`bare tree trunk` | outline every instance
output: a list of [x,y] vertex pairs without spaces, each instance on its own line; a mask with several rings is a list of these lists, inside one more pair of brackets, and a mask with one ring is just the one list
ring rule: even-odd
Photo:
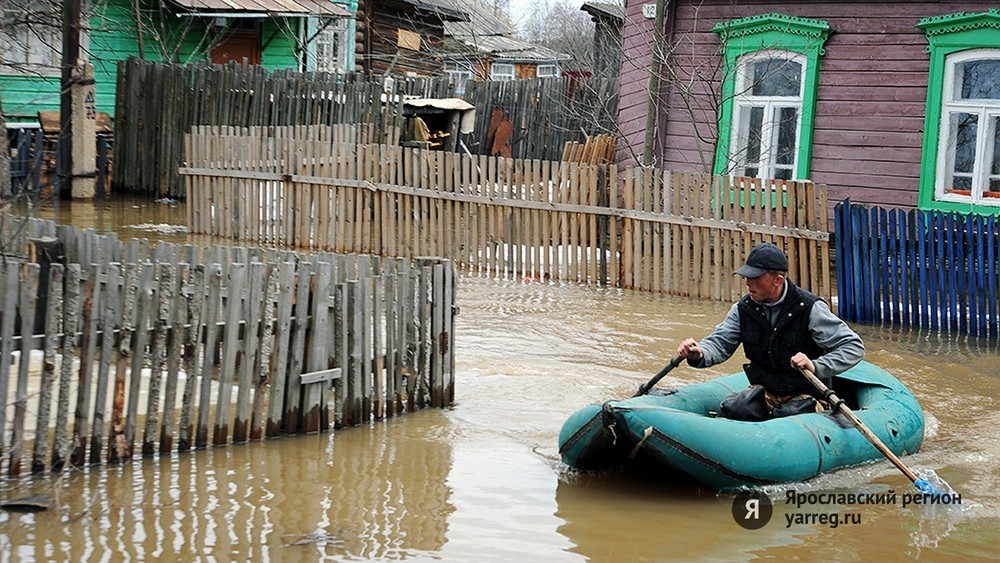
[[11,192],[10,173],[10,153],[6,125],[2,112],[2,101],[0,101],[0,135],[0,166],[0,198],[8,198],[12,196]]

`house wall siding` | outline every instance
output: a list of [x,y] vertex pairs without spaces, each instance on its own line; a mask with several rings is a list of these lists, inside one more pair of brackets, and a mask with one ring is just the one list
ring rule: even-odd
[[[439,15],[415,11],[411,5],[394,2],[374,2],[369,0],[359,9],[365,9],[367,20],[365,28],[370,30],[370,36],[366,38],[368,52],[361,54],[363,67],[368,72],[380,75],[387,74],[429,76],[436,76],[444,70],[441,56],[444,51],[444,25]],[[399,47],[398,42],[400,28],[420,35],[420,51],[415,51]]]
[[[89,36],[86,40],[89,59],[94,66],[97,110],[114,115],[118,61],[139,56],[139,45],[132,0],[108,0],[94,5],[89,23]],[[178,63],[203,62],[208,60],[213,34],[206,26],[206,18],[180,18],[169,12],[165,16],[174,26],[168,28],[169,45],[172,51],[166,55],[158,40],[159,22],[155,11],[144,4],[148,16],[154,17],[152,26],[144,27],[144,60],[163,62],[167,57]],[[60,110],[60,79],[57,69],[52,69],[51,76],[13,75],[0,75],[0,96],[4,101],[4,113],[15,121],[35,121],[38,110]],[[268,19],[261,22],[262,66],[272,70],[298,67],[295,38],[299,29],[298,19]]]
[[[766,13],[778,13],[827,21],[832,29],[821,58],[810,179],[828,186],[831,203],[849,197],[864,203],[915,206],[917,201],[929,65],[925,34],[915,27],[921,18],[958,12],[981,12],[997,6],[987,2],[742,2],[684,1],[677,5],[672,68],[677,78],[663,78],[667,89],[660,111],[660,166],[670,170],[711,172],[717,131],[716,109],[722,81],[720,39],[710,29],[719,22]],[[641,120],[632,93],[645,86],[648,74],[649,42],[636,36],[653,33],[645,21],[635,19],[642,2],[628,0],[622,73],[622,113],[618,122],[627,144],[641,148],[645,111]],[[641,68],[626,72],[630,59],[645,65],[645,77]]]

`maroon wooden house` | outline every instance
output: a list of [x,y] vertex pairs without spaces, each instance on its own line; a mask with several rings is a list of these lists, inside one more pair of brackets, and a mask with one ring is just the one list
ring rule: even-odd
[[1000,13],[995,2],[957,1],[843,1],[809,2],[706,0],[626,0],[618,125],[622,137],[619,158],[623,163],[649,162],[661,168],[739,176],[809,180],[828,185],[831,204],[847,197],[866,203],[978,213],[1000,214]]

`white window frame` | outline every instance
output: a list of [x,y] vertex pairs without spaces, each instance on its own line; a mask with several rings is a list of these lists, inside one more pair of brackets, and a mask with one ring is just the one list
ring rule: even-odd
[[465,93],[466,83],[474,78],[474,73],[472,65],[464,62],[451,61],[445,63],[445,72],[453,88],[454,94],[461,95]]
[[[996,133],[997,123],[1000,119],[1000,99],[961,100],[956,98],[956,69],[960,64],[975,60],[1000,60],[1000,49],[982,48],[955,53],[946,57],[944,79],[935,184],[935,200],[994,206],[1000,206],[1000,198],[984,196],[991,180],[1000,180],[1000,174],[991,174],[990,165],[994,157],[992,142]],[[953,183],[953,160],[955,155],[950,119],[953,113],[966,113],[978,116],[975,155],[975,161],[971,175],[972,183],[969,195],[947,191],[946,187]]]
[[[37,74],[47,76],[59,76],[62,46],[61,13],[61,3],[37,1],[25,3],[31,6],[27,16],[23,7],[6,2],[4,7],[0,9],[0,65],[4,66],[7,74]],[[47,24],[28,24],[10,25],[11,21],[35,21],[49,19]],[[24,47],[19,53],[12,46]],[[81,43],[86,39],[81,33]],[[18,57],[12,57],[16,52]]]
[[[762,50],[740,56],[737,68],[736,86],[734,98],[729,160],[733,175],[742,176],[746,168],[757,168],[756,178],[773,179],[778,169],[789,170],[791,180],[797,180],[798,161],[801,138],[801,125],[803,110],[803,100],[808,60],[804,55],[788,51],[772,50]],[[752,85],[747,83],[749,66],[760,59],[780,58],[800,64],[801,71],[798,96],[755,96],[750,94]],[[744,115],[756,107],[763,107],[764,120],[762,124],[761,149],[756,163],[748,162],[743,154],[748,143],[747,139],[741,139],[742,130],[740,123]],[[792,153],[794,157],[790,164],[776,164],[777,146],[780,129],[777,125],[779,111],[788,108],[796,109],[795,142]]]
[[[313,51],[315,59],[315,70],[329,72],[346,72],[348,61],[347,53],[348,47],[348,20],[344,18],[336,18],[319,32],[313,40]],[[328,22],[320,18],[317,23],[320,27]]]
[[[536,66],[536,77],[540,78],[555,77],[559,77],[558,67],[554,64],[540,64]],[[544,68],[546,71],[543,75],[543,70]]]
[[[499,63],[493,62],[490,67],[490,79],[494,81],[510,81],[515,79],[515,65],[512,63]],[[504,71],[502,73],[500,69]]]

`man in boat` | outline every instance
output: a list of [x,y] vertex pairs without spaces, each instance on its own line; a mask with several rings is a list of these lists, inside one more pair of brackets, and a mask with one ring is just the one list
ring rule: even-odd
[[695,368],[705,368],[725,361],[731,357],[742,342],[748,362],[743,366],[751,387],[726,398],[721,407],[723,417],[756,420],[804,412],[823,411],[825,406],[817,390],[798,370],[810,370],[830,388],[833,376],[854,366],[864,358],[865,348],[862,339],[817,296],[798,287],[787,278],[788,260],[783,251],[773,243],[763,243],[754,247],[748,255],[746,263],[734,273],[745,277],[748,294],[732,306],[726,317],[711,334],[699,342],[690,337],[679,344],[677,354]]

